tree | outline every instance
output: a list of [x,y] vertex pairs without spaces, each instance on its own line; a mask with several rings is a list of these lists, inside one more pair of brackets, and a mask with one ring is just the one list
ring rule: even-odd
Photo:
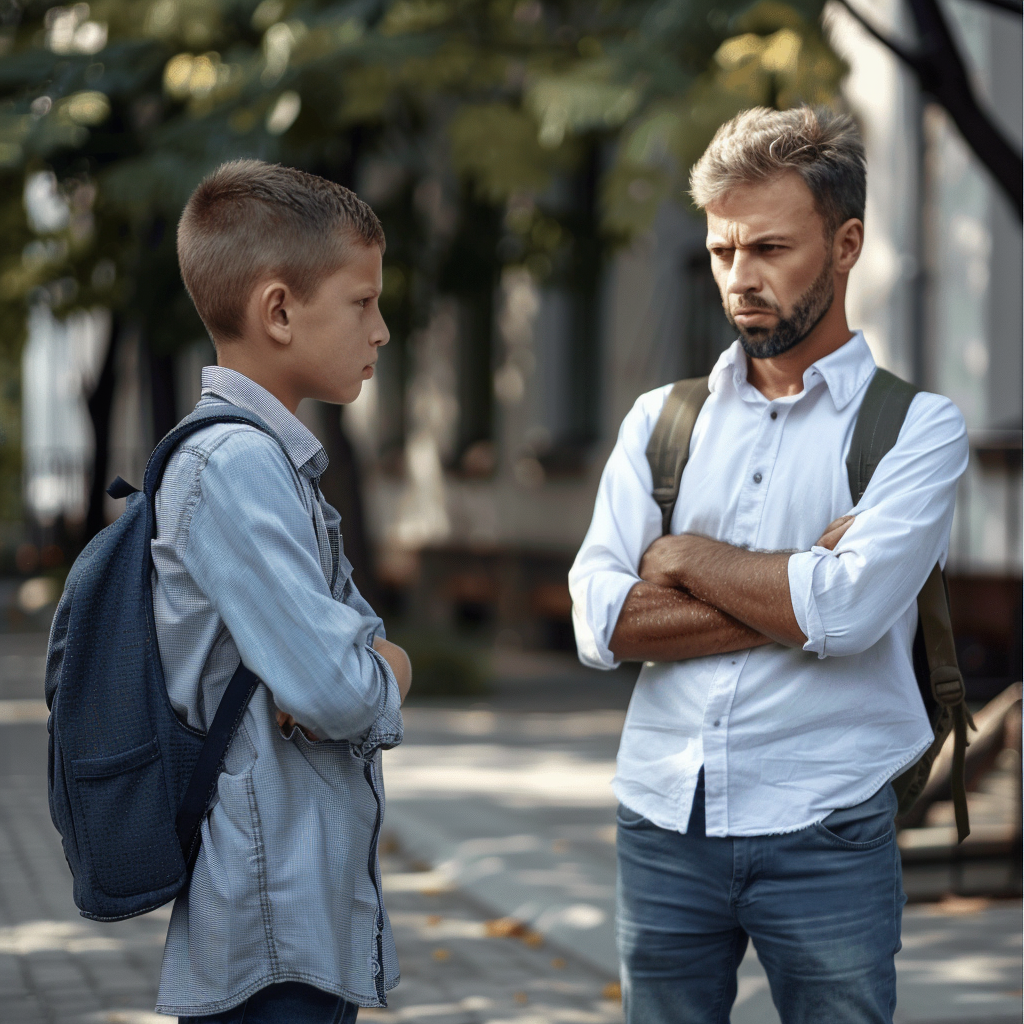
[[[0,86],[1,215],[11,238],[30,238],[20,197],[26,174],[51,167],[77,213],[72,225],[44,237],[43,257],[26,261],[20,240],[0,261],[0,297],[12,359],[20,341],[26,300],[46,296],[56,308],[103,303],[144,339],[150,355],[158,435],[174,418],[169,355],[203,332],[176,273],[174,227],[184,202],[202,176],[223,160],[247,155],[293,164],[368,192],[389,236],[382,303],[399,349],[440,290],[466,294],[477,305],[483,345],[500,266],[524,263],[538,279],[560,279],[581,293],[596,286],[602,251],[648,227],[666,196],[682,199],[690,166],[721,122],[747,105],[835,102],[844,67],[821,34],[819,0],[602,0],[595,2],[511,0],[103,0],[60,7],[38,0],[14,0],[5,8]],[[100,447],[109,413],[112,348],[91,407]],[[103,481],[97,473],[90,527],[95,529]],[[481,424],[489,415],[489,386],[477,414]]]
[[[913,71],[922,89],[947,110],[968,144],[1002,189],[1020,216],[1024,215],[1022,200],[1022,156],[1008,141],[977,99],[966,67],[945,17],[937,0],[908,0],[918,36],[918,46],[911,48],[881,32],[847,0],[839,1],[869,33],[891,51]],[[1023,8],[1014,0],[982,0],[992,6],[1020,15]]]

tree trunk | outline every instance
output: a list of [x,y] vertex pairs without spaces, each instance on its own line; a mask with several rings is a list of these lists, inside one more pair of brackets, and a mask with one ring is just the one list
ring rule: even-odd
[[86,543],[106,526],[105,511],[105,490],[109,483],[108,479],[110,427],[116,380],[116,367],[122,327],[121,319],[116,314],[112,317],[109,342],[101,371],[95,387],[87,402],[88,411],[92,422],[95,442],[95,451],[86,518],[84,539]]
[[168,354],[158,354],[148,351],[151,400],[151,411],[154,446],[178,423],[176,392],[175,365],[175,356]]
[[342,518],[341,527],[345,554],[353,566],[353,578],[362,595],[374,606],[378,595],[371,548],[366,529],[361,482],[362,476],[355,449],[342,428],[339,406],[318,402],[318,415],[321,425],[321,439],[330,461],[330,465],[320,481],[321,490],[326,500],[337,509]]

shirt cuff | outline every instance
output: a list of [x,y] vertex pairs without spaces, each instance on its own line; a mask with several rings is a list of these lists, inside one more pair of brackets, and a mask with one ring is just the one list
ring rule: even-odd
[[609,644],[626,598],[632,588],[641,579],[622,573],[609,573],[604,578],[591,580],[591,588],[583,599],[584,608],[580,609],[574,599],[573,610],[574,625],[580,662],[590,667],[606,670],[616,669],[620,663],[611,651]]
[[379,749],[389,749],[400,744],[403,740],[404,730],[401,708],[401,697],[397,682],[386,660],[373,648],[371,643],[367,648],[380,674],[381,688],[381,697],[375,719],[363,740],[352,745],[352,750],[355,755],[362,758],[370,758]]
[[788,575],[792,605],[797,624],[808,639],[803,647],[804,651],[816,653],[820,659],[826,657],[825,648],[826,636],[817,605],[814,589],[814,577],[816,569],[824,557],[834,557],[832,552],[827,548],[815,546],[809,552],[801,552],[791,555],[788,562]]

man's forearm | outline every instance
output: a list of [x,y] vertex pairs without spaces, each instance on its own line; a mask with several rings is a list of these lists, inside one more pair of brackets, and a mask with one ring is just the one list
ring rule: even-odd
[[616,659],[622,661],[675,661],[745,649],[770,643],[769,639],[723,612],[679,590],[640,581],[632,587],[625,600],[609,645]]
[[725,543],[694,535],[663,537],[650,547],[641,566],[641,576],[663,586],[679,587],[774,641],[793,647],[802,647],[807,639],[799,627],[793,610],[788,573],[789,553],[751,552]]

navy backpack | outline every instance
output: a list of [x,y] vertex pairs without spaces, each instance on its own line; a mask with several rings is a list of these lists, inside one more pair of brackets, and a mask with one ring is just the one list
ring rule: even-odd
[[169,701],[157,645],[151,586],[152,561],[150,547],[156,528],[154,499],[168,459],[182,439],[215,422],[247,423],[280,440],[260,418],[224,402],[192,412],[158,444],[148,463],[141,492],[117,478],[107,492],[128,499],[122,516],[92,539],[72,566],[50,631],[44,692],[49,710],[49,808],[74,878],[74,899],[83,917],[106,921],[124,919],[150,911],[174,898],[185,885],[200,845],[200,827],[214,792],[227,748],[259,679],[241,663],[235,672],[206,735],[179,720]]

